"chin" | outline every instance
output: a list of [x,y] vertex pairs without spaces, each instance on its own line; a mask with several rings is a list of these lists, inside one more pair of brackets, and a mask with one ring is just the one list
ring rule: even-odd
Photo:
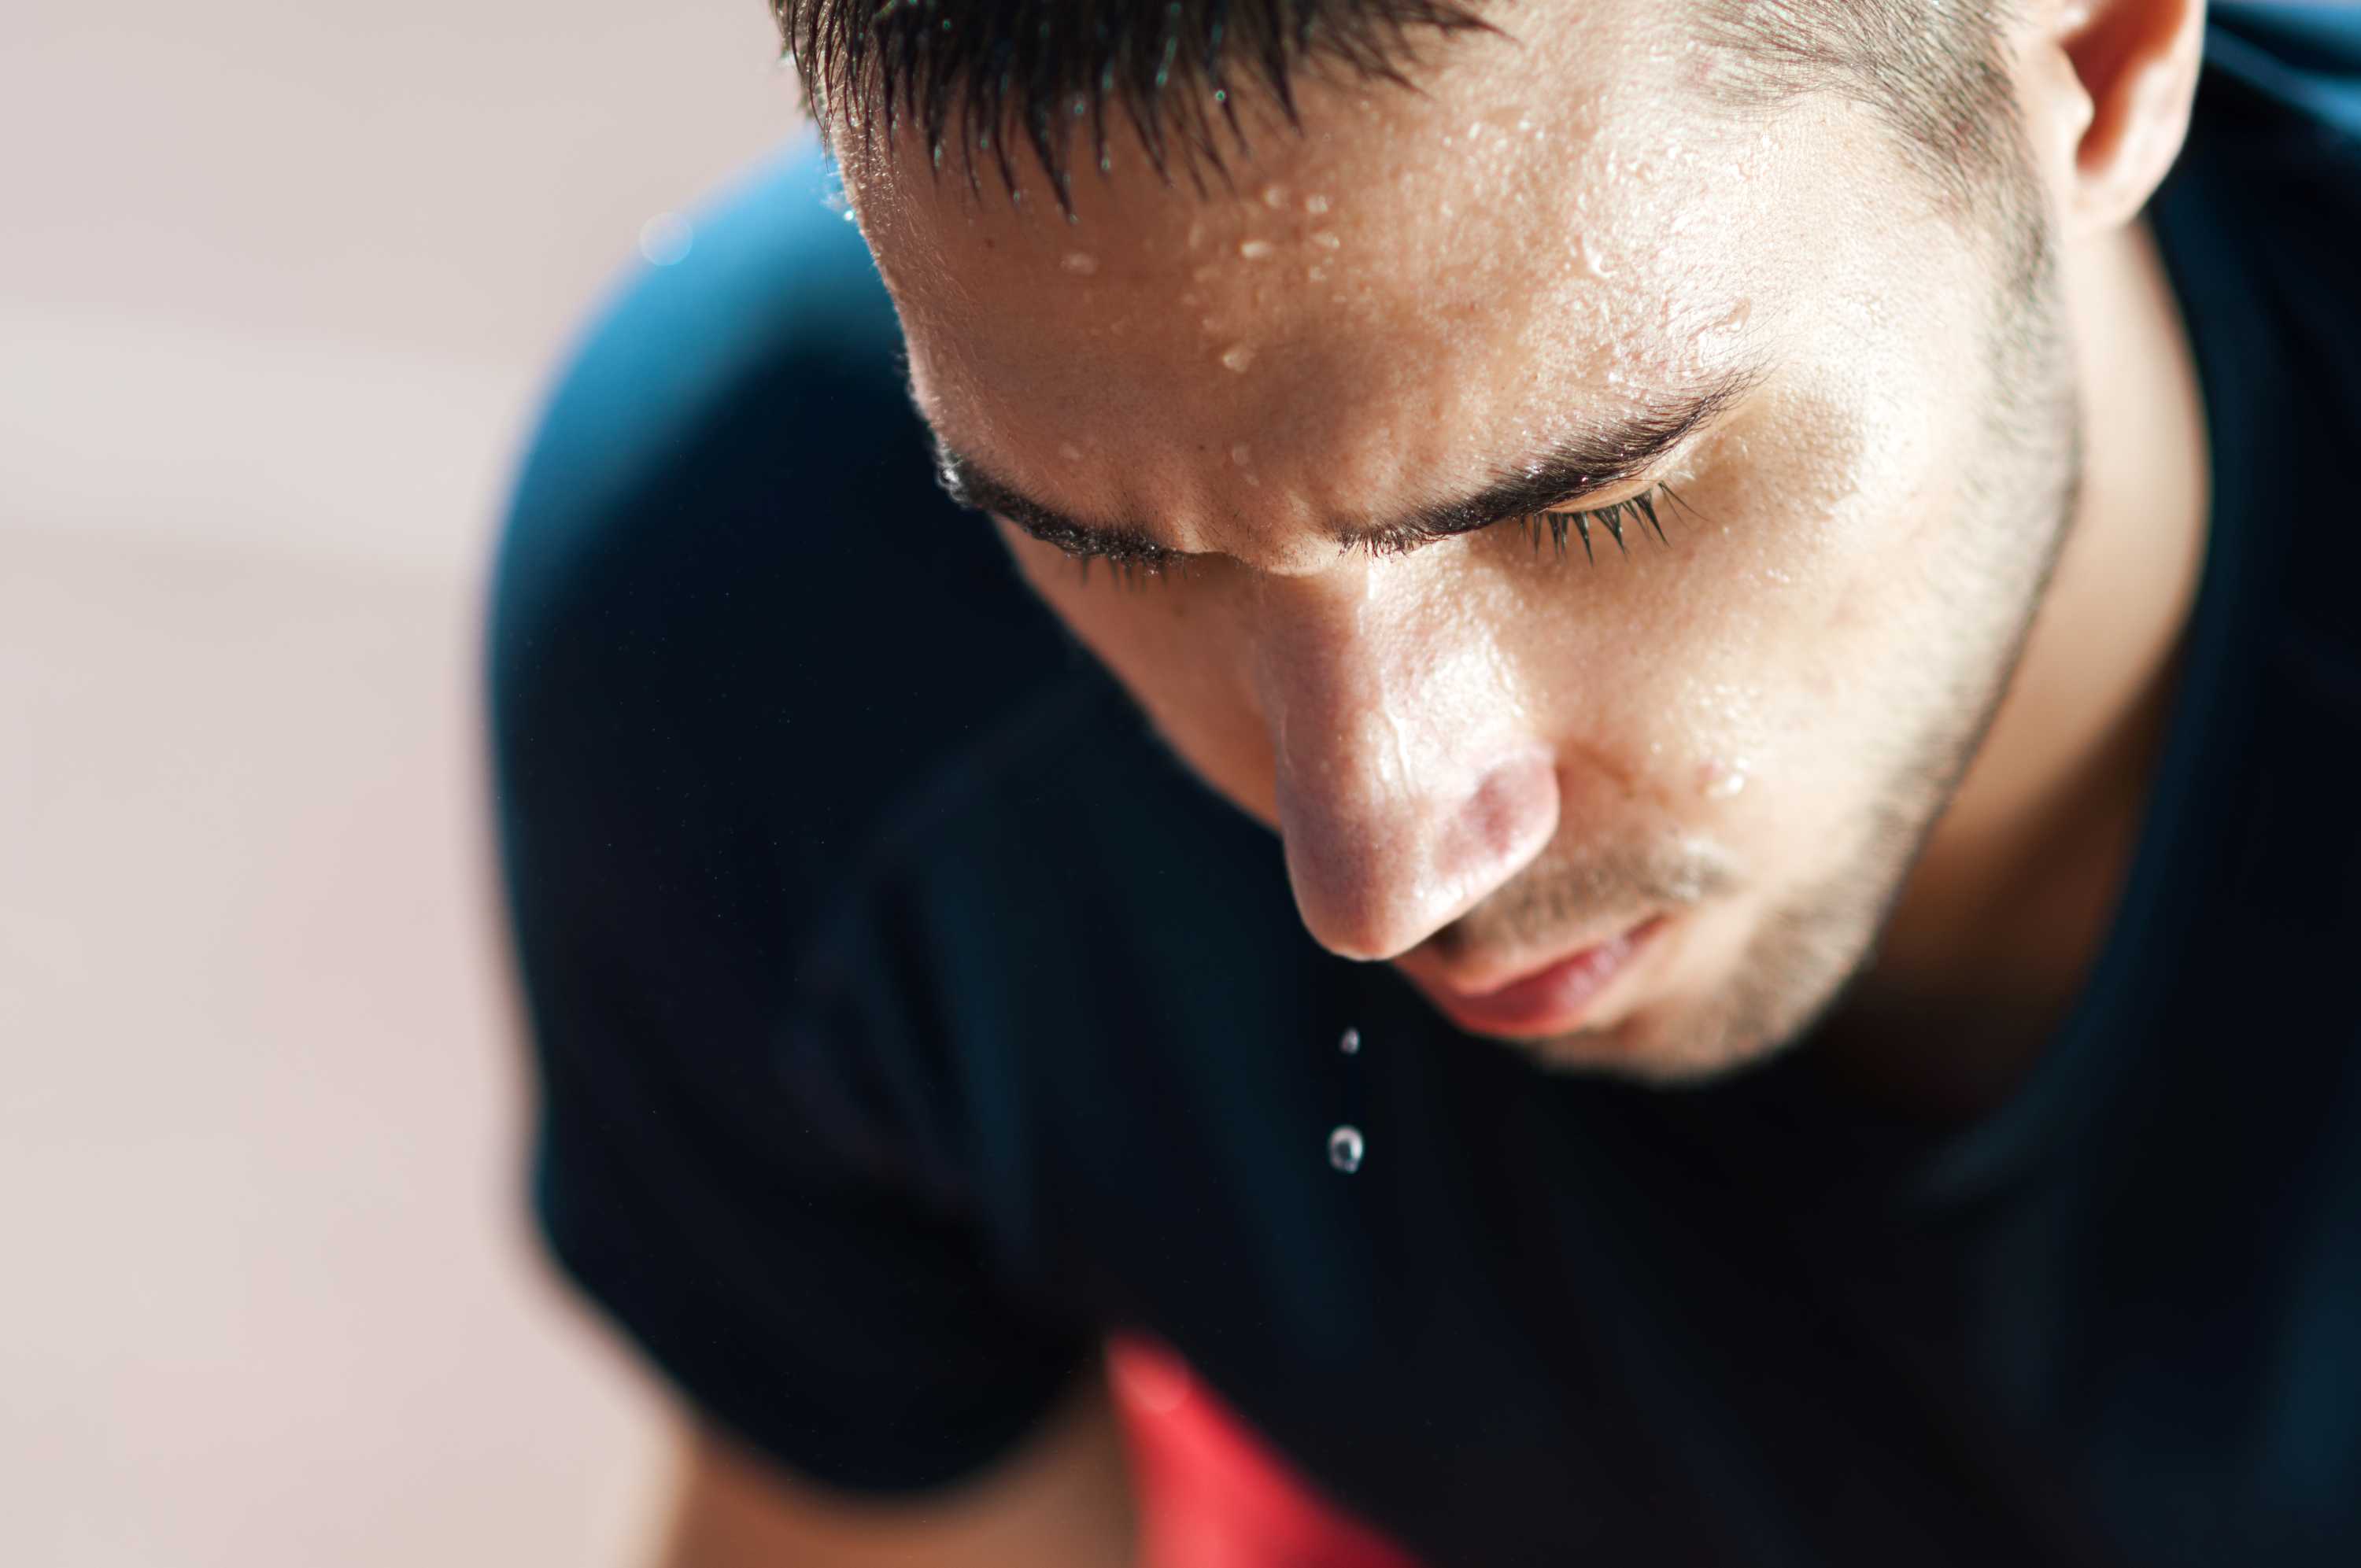
[[1652,1088],[1670,1090],[1705,1087],[1743,1072],[1780,1054],[1787,1042],[1732,1028],[1728,1021],[1702,1015],[1696,1009],[1659,1004],[1644,1006],[1618,1020],[1550,1036],[1499,1040],[1553,1073],[1613,1078]]
[[1555,1072],[1619,1077],[1649,1083],[1675,1081],[1684,1077],[1685,1053],[1669,1047],[1652,1009],[1642,1009],[1618,1020],[1548,1036],[1521,1037],[1492,1036],[1495,1040],[1532,1058],[1538,1064]]

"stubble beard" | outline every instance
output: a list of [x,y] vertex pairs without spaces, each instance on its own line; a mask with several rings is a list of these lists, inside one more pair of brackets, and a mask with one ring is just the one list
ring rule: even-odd
[[[1992,236],[2003,264],[1995,269],[1980,454],[1949,537],[1974,546],[1975,556],[1957,569],[1982,611],[1961,631],[1914,729],[1896,745],[1852,850],[1839,867],[1762,918],[1731,978],[1704,1003],[1660,1017],[1644,1011],[1618,1024],[1519,1044],[1544,1067],[1570,1072],[1607,1072],[1661,1087],[1704,1086],[1798,1047],[1875,966],[1877,940],[1991,728],[2013,682],[2078,509],[2083,474],[2081,394],[2070,351],[2053,232],[2027,191],[2008,204],[2010,232]],[[2016,528],[1989,526],[1998,518],[2021,520]]]

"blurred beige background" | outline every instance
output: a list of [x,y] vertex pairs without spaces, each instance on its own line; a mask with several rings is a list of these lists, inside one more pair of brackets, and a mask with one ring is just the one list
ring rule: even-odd
[[796,132],[762,0],[415,0],[363,7],[247,0],[122,7],[75,0],[7,0],[0,27],[0,1563],[44,1567],[621,1563],[643,1524],[663,1442],[656,1397],[552,1283],[526,1243],[518,1176],[522,1076],[481,807],[475,639],[489,526],[546,367],[657,218]]

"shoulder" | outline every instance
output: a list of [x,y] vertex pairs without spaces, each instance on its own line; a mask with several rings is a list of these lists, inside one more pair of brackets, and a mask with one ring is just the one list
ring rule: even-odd
[[2215,0],[2206,40],[2208,63],[2238,79],[2249,91],[2296,107],[2323,128],[2361,137],[2361,4],[2354,0]]
[[[857,234],[828,204],[829,167],[814,149],[782,149],[690,212],[686,252],[671,265],[633,264],[591,316],[554,378],[515,488],[509,541],[511,554],[546,543],[549,534],[588,515],[609,515],[642,493],[678,479],[678,449],[718,418],[726,420],[784,367],[831,371],[830,399],[874,404],[895,397],[895,318]],[[776,438],[793,443],[796,427],[787,423]]]
[[485,664],[503,821],[534,812],[578,820],[585,835],[623,824],[654,839],[644,873],[693,861],[738,863],[753,845],[785,874],[765,885],[810,891],[847,876],[894,806],[1075,671],[1079,654],[1021,586],[991,530],[942,498],[902,380],[896,319],[857,233],[827,202],[828,170],[815,152],[785,153],[692,214],[694,243],[676,265],[637,269],[599,313],[554,383],[520,471],[494,562]]
[[2272,598],[2270,622],[2315,661],[2324,654],[2361,660],[2361,615],[2354,614],[2350,586],[2361,566],[2361,538],[2347,527],[2344,453],[2361,421],[2361,306],[2345,236],[2361,228],[2361,5],[2230,3],[2217,5],[2207,38],[2207,67],[2187,148],[2152,212],[2197,352],[2215,452],[2216,517],[2240,520],[2248,578]]

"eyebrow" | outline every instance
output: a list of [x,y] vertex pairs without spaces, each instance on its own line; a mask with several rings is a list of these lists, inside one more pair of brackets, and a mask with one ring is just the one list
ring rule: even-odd
[[[1628,416],[1567,436],[1535,455],[1494,468],[1499,477],[1471,496],[1419,506],[1386,522],[1339,521],[1324,532],[1341,548],[1396,552],[1544,511],[1577,506],[1639,478],[1720,417],[1766,377],[1762,365],[1728,369],[1683,392],[1653,399]],[[1137,521],[1080,520],[1027,496],[972,456],[956,450],[938,432],[934,437],[939,483],[955,503],[1001,516],[1024,532],[1061,549],[1123,558],[1168,557],[1175,554]]]

